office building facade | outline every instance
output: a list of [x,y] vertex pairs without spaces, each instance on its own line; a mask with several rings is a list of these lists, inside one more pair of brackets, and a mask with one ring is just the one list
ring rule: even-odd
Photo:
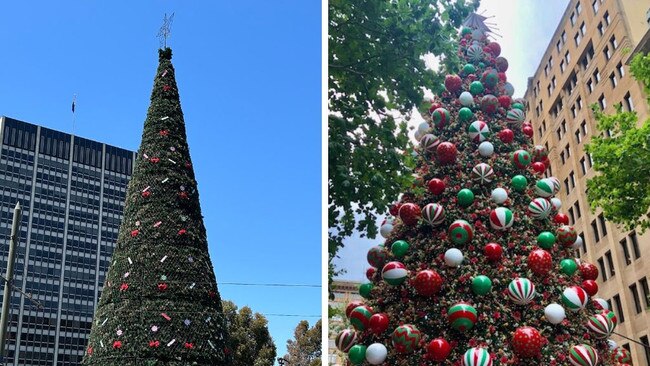
[[[586,195],[586,181],[595,175],[591,158],[583,149],[593,135],[600,134],[590,105],[597,104],[607,113],[615,113],[615,105],[621,103],[623,110],[636,110],[640,123],[650,116],[642,85],[631,77],[628,65],[632,52],[647,35],[649,27],[646,18],[650,5],[647,1],[603,0],[571,0],[534,75],[529,79],[525,98],[528,104],[527,116],[534,126],[534,144],[547,146],[551,163],[546,174],[557,177],[563,184],[559,196],[563,205],[562,211],[568,215],[571,223],[584,240],[584,245],[579,250],[579,257],[596,265],[600,273],[598,281],[599,289],[597,296],[606,300],[618,317],[617,332],[640,343],[636,343],[617,335],[610,337],[620,345],[630,350],[635,365],[650,365],[650,351],[648,347],[650,334],[650,233],[642,234],[622,229],[608,222],[601,209],[591,212]],[[612,133],[604,130],[603,135]]]
[[[332,292],[335,298],[329,301],[329,307],[332,309],[337,309],[344,314],[346,308],[348,304],[354,301],[364,301],[363,297],[359,294],[359,287],[361,283],[348,281],[339,281],[335,280],[332,284]],[[329,316],[328,363],[329,366],[342,366],[347,364],[347,355],[337,349],[335,343],[336,337],[340,331],[349,327],[349,320],[345,318],[345,315],[335,315],[330,317]]]
[[133,171],[135,153],[130,151],[6,117],[0,117],[0,234],[5,240],[0,246],[3,274],[7,263],[8,246],[14,205],[19,201],[23,209],[19,245],[16,254],[14,285],[32,296],[42,307],[13,290],[8,337],[3,365],[79,365],[83,356],[94,312],[118,233],[121,220],[127,184]]

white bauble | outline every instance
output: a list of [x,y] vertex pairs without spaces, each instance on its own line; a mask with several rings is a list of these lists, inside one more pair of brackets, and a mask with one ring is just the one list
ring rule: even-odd
[[609,310],[609,305],[606,300],[605,300],[601,298],[593,298],[592,300],[597,303],[605,310]]
[[383,344],[379,343],[373,343],[366,349],[366,353],[365,357],[368,362],[373,365],[378,365],[382,364],[385,360],[387,356],[387,348]]
[[607,341],[611,351],[612,350],[613,350],[617,348],[618,346],[616,342],[614,340],[608,339],[608,341]]
[[511,83],[507,82],[506,82],[504,86],[504,89],[507,95],[511,97],[514,93],[514,87]]
[[583,244],[583,240],[582,237],[578,236],[577,236],[576,240],[571,246],[572,249],[576,249],[580,248]]
[[566,313],[563,307],[556,303],[551,303],[545,307],[544,313],[546,318],[550,323],[554,324],[558,324],[562,322],[566,317]]
[[430,129],[430,124],[429,126],[428,122],[423,122],[419,124],[418,127],[417,131],[418,131],[422,134],[426,134]]
[[460,104],[466,107],[472,106],[474,103],[474,99],[471,93],[467,91],[465,91],[461,93],[459,97]]
[[557,211],[562,207],[562,204],[560,199],[556,197],[554,197],[550,200],[554,210]]
[[460,250],[455,248],[450,248],[452,249],[447,250],[444,255],[444,259],[447,266],[451,267],[455,267],[459,266],[462,262],[464,258],[463,254]]
[[380,226],[380,235],[385,238],[388,238],[393,229],[393,224],[388,222]]
[[426,133],[424,133],[418,129],[419,130],[416,130],[414,134],[414,138],[419,142]]
[[478,148],[479,152],[480,155],[484,157],[491,157],[494,152],[494,147],[492,143],[488,141],[485,141],[480,144]]
[[500,204],[504,203],[508,198],[508,194],[507,191],[503,188],[495,188],[491,193],[491,198],[495,203]]

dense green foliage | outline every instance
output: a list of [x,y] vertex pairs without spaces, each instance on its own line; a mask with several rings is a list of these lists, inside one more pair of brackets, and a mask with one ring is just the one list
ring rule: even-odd
[[117,241],[93,323],[84,364],[95,366],[119,365],[124,366],[192,365],[219,366],[231,365],[227,331],[216,280],[209,254],[194,172],[192,166],[170,49],[159,50],[159,61],[135,169],[127,190],[124,214]]
[[310,328],[308,321],[302,319],[295,329],[294,334],[294,339],[287,340],[287,348],[288,354],[284,358],[288,361],[288,365],[293,366],[321,366],[322,342],[322,321],[318,320],[313,327]]
[[[478,1],[466,6],[464,1],[438,0],[434,1],[329,0],[328,119],[328,200],[329,252],[331,260],[343,244],[343,239],[357,230],[371,238],[377,235],[376,215],[385,213],[388,206],[412,180],[405,154],[409,144],[406,123],[414,107],[423,101],[423,87],[439,91],[440,77],[426,68],[421,56],[429,52],[436,56],[444,55],[445,64],[453,65],[458,61],[452,41],[461,22],[471,10],[478,6]],[[394,111],[401,116],[395,119]]]
[[268,321],[264,316],[258,313],[253,314],[252,310],[247,305],[239,309],[232,301],[222,301],[223,309],[226,319],[230,336],[230,342],[233,355],[233,366],[273,366],[276,355],[276,348],[268,330]]
[[[603,134],[594,136],[584,149],[592,156],[594,169],[599,173],[587,182],[587,195],[592,209],[602,207],[605,217],[610,221],[624,226],[628,229],[638,228],[641,232],[650,227],[650,219],[648,212],[650,205],[650,118],[637,127],[638,121],[636,112],[623,112],[618,105],[616,114],[606,115],[594,107],[597,123],[597,127]],[[630,67],[631,74],[644,85],[646,95],[650,95],[650,55],[639,54],[632,61]],[[611,137],[604,136],[604,131],[611,131]],[[650,99],[645,101],[650,104]]]

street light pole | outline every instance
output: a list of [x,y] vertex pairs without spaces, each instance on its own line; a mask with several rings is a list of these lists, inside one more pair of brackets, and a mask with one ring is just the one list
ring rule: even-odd
[[2,308],[2,313],[0,319],[0,359],[4,358],[5,345],[8,319],[11,302],[11,293],[13,277],[15,256],[15,250],[18,243],[20,220],[21,222],[22,209],[19,202],[17,202],[14,211],[8,256],[6,274],[6,279],[3,297]]

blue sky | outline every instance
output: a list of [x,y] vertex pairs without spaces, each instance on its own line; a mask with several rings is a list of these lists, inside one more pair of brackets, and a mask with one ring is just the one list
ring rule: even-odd
[[[173,58],[208,235],[211,256],[219,282],[321,284],[321,6],[319,1],[290,0],[280,1],[72,1],[5,2],[1,7],[0,44],[2,63],[0,70],[0,114],[67,132],[72,132],[71,100],[77,93],[75,134],[133,150],[138,148],[158,59],[159,40],[156,36],[165,13],[176,12],[169,43],[174,54]],[[221,297],[264,314],[320,315],[321,311],[321,288],[245,287],[220,284]],[[269,328],[278,348],[278,356],[284,355],[287,341],[301,318],[268,315]],[[309,316],[310,325],[318,319]]]
[[[495,25],[496,34],[500,34],[495,39],[501,46],[503,56],[508,60],[509,66],[507,73],[508,81],[512,83],[515,89],[514,97],[523,97],[527,86],[527,79],[535,73],[553,34],[568,4],[568,0],[550,0],[546,1],[530,0],[481,0],[481,5],[477,13],[490,17],[489,22]],[[335,262],[338,268],[345,269],[346,273],[338,277],[341,279],[361,282],[366,280],[365,273],[368,266],[366,259],[366,253],[370,247],[383,243],[381,236],[374,240],[362,238],[357,234],[345,240],[345,247],[339,251],[339,258]],[[413,127],[417,127],[419,120],[409,122]]]

